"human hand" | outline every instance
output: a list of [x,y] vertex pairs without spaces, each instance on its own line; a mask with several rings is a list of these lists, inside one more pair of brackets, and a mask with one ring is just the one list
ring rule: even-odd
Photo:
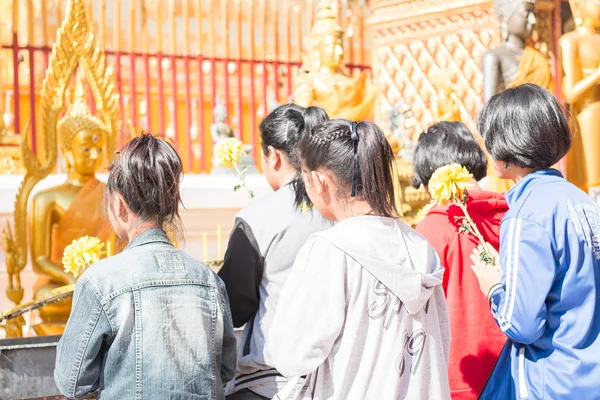
[[491,288],[501,282],[501,270],[498,263],[499,259],[499,253],[488,243],[486,243],[486,249],[496,262],[495,265],[490,265],[481,259],[481,254],[484,249],[482,245],[479,245],[473,252],[470,257],[473,263],[472,269],[478,279],[480,288],[484,295],[488,295]]

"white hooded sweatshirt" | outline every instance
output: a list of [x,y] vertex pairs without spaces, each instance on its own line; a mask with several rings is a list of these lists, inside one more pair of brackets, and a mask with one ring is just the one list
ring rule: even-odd
[[426,240],[402,222],[392,218],[364,216],[343,220],[334,227],[312,236],[298,254],[291,274],[280,295],[277,312],[269,333],[267,344],[274,365],[281,374],[290,377],[307,375],[304,387],[292,398],[301,399],[379,400],[383,399],[438,400],[450,399],[447,370],[450,338],[447,309],[442,287],[443,269],[435,252]]

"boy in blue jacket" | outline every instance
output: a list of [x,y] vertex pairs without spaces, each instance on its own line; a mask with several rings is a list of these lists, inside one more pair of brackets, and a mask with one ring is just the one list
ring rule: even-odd
[[480,399],[600,399],[600,210],[588,195],[564,179],[559,171],[551,168],[568,152],[571,144],[571,135],[566,117],[557,100],[549,92],[538,86],[528,84],[506,90],[489,101],[479,116],[479,130],[501,178],[514,180],[516,184],[505,196],[510,207],[501,224],[500,239],[500,255],[494,254],[497,266],[486,265],[479,257],[480,248],[472,255],[473,267],[483,292],[488,296],[492,314],[508,339]]

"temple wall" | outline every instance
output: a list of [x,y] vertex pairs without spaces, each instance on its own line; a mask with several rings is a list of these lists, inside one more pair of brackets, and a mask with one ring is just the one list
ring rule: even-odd
[[[371,0],[371,16],[368,21],[372,39],[373,75],[381,90],[376,112],[376,122],[387,127],[387,118],[391,105],[404,98],[412,107],[414,118],[414,128],[410,134],[417,134],[434,122],[432,102],[436,95],[435,79],[440,73],[449,72],[456,74],[457,80],[455,94],[459,104],[463,121],[473,130],[475,117],[482,106],[482,87],[481,58],[484,52],[500,44],[499,24],[493,9],[493,1],[487,0]],[[548,50],[553,51],[552,22],[552,12],[554,5],[553,0],[538,0],[536,7],[538,19],[537,29],[541,39],[548,44]]]

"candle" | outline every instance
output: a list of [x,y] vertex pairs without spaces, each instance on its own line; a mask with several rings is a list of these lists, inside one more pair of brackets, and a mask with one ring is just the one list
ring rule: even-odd
[[221,225],[217,225],[217,261],[223,260],[222,259],[222,229]]
[[208,243],[207,234],[205,233],[202,234],[203,246],[203,257],[204,263],[207,263],[208,261]]

